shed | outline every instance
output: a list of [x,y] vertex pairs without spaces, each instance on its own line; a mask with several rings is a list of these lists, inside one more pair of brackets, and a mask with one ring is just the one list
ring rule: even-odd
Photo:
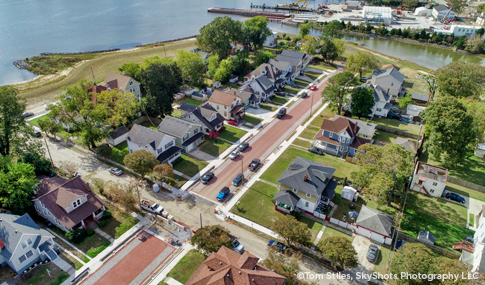
[[229,80],[230,83],[234,83],[233,84],[238,82],[239,78],[238,76],[233,74],[233,76],[232,74]]
[[417,7],[414,14],[416,16],[426,16],[424,17],[432,16],[432,9],[429,9],[425,7]]
[[219,81],[217,81],[213,83],[213,87],[216,88],[220,88],[221,86],[221,82]]
[[483,158],[485,159],[485,143],[480,143],[482,144],[478,144],[477,148],[475,149],[474,154],[476,157]]
[[429,101],[430,97],[429,95],[418,93],[412,93],[411,98],[414,102],[421,104],[423,104],[427,105]]
[[121,143],[125,141],[129,132],[129,129],[125,126],[121,126],[113,131],[113,132],[109,134],[107,138],[107,142],[112,145],[116,146]]
[[421,112],[425,110],[427,108],[425,107],[419,106],[411,104],[410,103],[407,107],[406,111],[406,115],[413,116],[420,116]]
[[435,236],[431,233],[428,231],[420,231],[418,235],[417,239],[425,243],[433,245],[435,241]]
[[384,243],[390,245],[392,241],[392,226],[394,217],[374,209],[367,207],[364,204],[361,209],[358,217],[355,224],[356,226],[356,233],[381,243]]
[[356,189],[353,188],[348,186],[345,186],[342,190],[341,198],[354,202],[356,202],[359,196]]

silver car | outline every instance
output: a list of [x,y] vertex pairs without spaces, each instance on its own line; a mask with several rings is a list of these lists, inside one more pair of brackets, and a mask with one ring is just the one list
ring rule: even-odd
[[230,159],[233,160],[239,156],[240,154],[239,150],[236,150],[232,152],[229,156]]
[[119,176],[123,174],[122,170],[119,169],[114,167],[111,167],[109,170],[110,173],[115,175]]

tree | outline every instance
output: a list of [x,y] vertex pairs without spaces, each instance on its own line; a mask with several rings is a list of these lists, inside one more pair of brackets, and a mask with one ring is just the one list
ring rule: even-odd
[[268,51],[260,50],[262,51],[257,51],[255,54],[255,65],[258,66],[264,63],[268,63],[270,59],[272,59],[276,57],[277,56]]
[[140,80],[139,76],[142,69],[140,65],[137,63],[125,63],[120,67],[117,69],[121,72],[125,72],[126,74],[130,75],[130,77],[137,81],[141,81]]
[[334,42],[326,37],[322,37],[322,40],[320,54],[324,60],[325,61],[327,62],[336,60],[339,56],[338,49]]
[[272,33],[268,26],[269,18],[261,16],[257,16],[252,18],[245,21],[243,25],[243,31],[246,42],[252,46],[254,50],[258,50],[262,48],[265,41],[268,36],[272,35]]
[[379,63],[378,59],[374,56],[367,52],[358,52],[355,54],[353,54],[348,57],[346,65],[349,70],[351,71],[358,72],[360,78],[362,77],[362,73],[365,71],[369,71],[378,68],[379,64]]
[[383,147],[370,144],[364,144],[358,148],[359,152],[355,155],[358,159],[358,165],[361,166],[356,172],[352,172],[351,176],[353,183],[360,187],[368,187],[368,193],[375,197],[380,205],[390,205],[394,198],[405,192],[405,185],[413,168],[413,154],[400,145],[394,144],[388,144]]
[[323,26],[322,33],[324,36],[332,38],[338,38],[342,37],[342,33],[341,32],[343,28],[341,24],[338,20],[332,20],[327,24]]
[[484,93],[485,79],[485,67],[480,65],[479,63],[469,63],[454,61],[436,71],[436,78],[439,90],[440,90],[440,95],[447,95],[459,98],[469,97],[478,98]]
[[125,184],[110,183],[106,185],[106,190],[108,197],[113,203],[122,205],[126,209],[133,211],[137,209],[138,201],[136,196],[138,189],[136,183],[133,181],[129,182],[131,183]]
[[180,68],[181,74],[185,82],[190,85],[200,87],[204,84],[204,76],[206,65],[205,60],[201,57],[200,53],[195,53],[183,50],[180,50],[177,54],[176,58],[177,66]]
[[417,0],[403,0],[402,4],[403,8],[411,10],[412,9],[416,8],[419,3],[419,1]]
[[86,231],[84,228],[80,228],[82,229],[79,229],[67,231],[65,235],[68,240],[73,242],[75,243],[79,243],[83,241],[86,236]]
[[141,63],[140,66],[142,70],[147,68],[152,64],[160,64],[171,65],[175,63],[175,62],[173,58],[161,58],[157,55],[153,56],[144,58]]
[[174,101],[173,94],[177,93],[183,82],[181,71],[176,64],[166,65],[167,64],[154,63],[140,73],[141,83],[145,86],[147,102],[146,109],[149,116],[159,116],[164,117],[172,114],[173,110],[172,105]]
[[226,58],[229,54],[231,49],[231,43],[236,44],[242,42],[243,38],[243,34],[242,23],[227,16],[222,17],[217,17],[211,22],[200,29],[199,34],[196,38],[198,47],[207,52],[218,54],[217,55],[222,59]]
[[474,142],[476,137],[475,130],[473,123],[473,118],[468,112],[465,106],[455,98],[450,96],[440,98],[429,105],[421,116],[426,120],[425,132],[428,138],[424,145],[437,161],[448,167],[452,167],[464,160],[470,148],[470,143]]
[[344,238],[335,236],[330,236],[319,242],[317,246],[318,250],[323,253],[324,256],[334,262],[334,267],[337,271],[338,268],[342,269],[345,267],[356,267],[358,263],[357,253],[352,245],[352,242],[348,238]]
[[74,173],[79,169],[80,165],[75,163],[76,162],[65,160],[67,161],[60,161],[59,165],[61,170],[65,172],[69,178],[72,178]]
[[430,271],[435,274],[443,274],[441,275],[450,274],[461,276],[457,280],[449,279],[441,280],[438,284],[447,285],[466,285],[470,284],[470,280],[461,277],[467,276],[471,268],[461,261],[456,259],[452,259],[442,256],[439,257],[433,260],[432,265]]
[[458,49],[464,49],[467,38],[467,37],[468,36],[464,35],[460,37],[459,38],[456,42],[455,45],[457,48]]
[[304,42],[301,48],[304,52],[308,54],[315,55],[320,47],[321,45],[319,38],[309,35],[307,35],[303,37]]
[[299,34],[301,38],[303,38],[308,35],[313,24],[312,22],[307,22],[309,23],[301,24],[299,27]]
[[235,56],[232,56],[230,59],[233,65],[233,72],[234,72],[240,75],[246,75],[246,71],[250,68],[249,55],[249,51],[245,49],[245,50],[236,51]]
[[170,165],[166,164],[158,164],[153,168],[153,172],[154,172],[157,179],[160,180],[161,180],[166,177],[173,178],[171,179],[175,178],[174,171],[173,173],[173,169]]
[[481,35],[476,34],[476,36],[472,38],[469,38],[467,42],[467,46],[466,50],[473,53],[485,53],[485,41],[482,37]]
[[219,225],[214,225],[212,226],[206,226],[199,229],[192,237],[190,241],[192,245],[196,246],[198,250],[201,250],[208,255],[213,252],[216,252],[223,246],[227,247],[231,249],[233,248],[231,241],[231,236],[229,231],[225,228]]
[[218,68],[215,72],[213,76],[213,81],[227,82],[234,71],[235,67],[233,61],[229,58],[221,61]]
[[351,106],[352,114],[358,116],[359,120],[362,117],[366,117],[372,113],[372,109],[375,105],[374,90],[369,87],[357,87],[352,90]]
[[10,86],[0,86],[0,154],[4,156],[9,155],[16,144],[20,144],[26,141],[25,139],[29,136],[28,133],[29,128],[27,126],[23,116],[22,115],[25,110],[26,105],[25,100],[18,97],[16,89]]
[[301,284],[297,277],[300,271],[299,260],[302,257],[299,255],[287,256],[279,253],[276,249],[270,249],[267,258],[263,260],[261,264],[268,269],[278,274],[287,278],[285,284]]
[[132,153],[126,155],[123,161],[126,166],[133,170],[141,175],[143,179],[147,173],[151,172],[153,169],[159,162],[155,156],[151,153],[145,150],[139,150]]
[[448,0],[446,4],[447,4],[447,6],[458,14],[462,11],[464,7],[468,6],[465,0]]
[[219,57],[216,55],[212,56],[211,55],[208,59],[208,67],[207,76],[212,79],[213,79],[214,76],[216,72],[219,67],[220,64]]
[[356,84],[355,76],[351,72],[345,71],[335,75],[328,80],[328,84],[322,92],[324,100],[329,101],[331,108],[336,109],[340,116],[344,104],[348,101],[347,96],[351,91],[351,90],[347,88]]
[[485,128],[485,104],[480,101],[476,100],[468,99],[462,99],[461,101],[467,109],[467,113],[473,117],[473,124],[474,132],[476,136],[476,140],[474,146],[475,147],[480,143],[484,142]]
[[331,39],[332,42],[335,46],[338,57],[340,57],[344,54],[345,50],[345,41],[339,38],[335,38]]
[[116,88],[108,91],[103,91],[96,95],[96,103],[94,107],[96,109],[104,110],[103,111],[101,119],[101,124],[105,123],[114,126],[118,126],[127,124],[134,116],[139,105],[138,101],[135,94],[131,92],[123,92]]
[[411,96],[407,95],[408,96],[405,96],[399,99],[399,108],[405,110],[403,109],[407,109],[407,107],[412,101],[412,100]]
[[284,216],[279,218],[273,223],[272,230],[279,235],[285,240],[288,245],[292,245],[294,243],[299,243],[305,245],[309,243],[311,238],[311,234],[310,230],[306,224],[298,221],[292,216]]
[[34,186],[38,181],[35,177],[34,165],[26,163],[22,163],[9,163],[6,170],[0,171],[0,202],[3,207],[10,209],[16,214],[25,213],[32,204],[31,199],[33,194]]
[[60,125],[48,119],[44,120],[40,120],[38,121],[40,129],[44,132],[45,132],[47,136],[51,133],[54,137],[56,141],[57,139],[56,134],[60,132],[62,128]]
[[47,175],[51,173],[53,169],[51,162],[44,157],[37,153],[26,153],[23,158],[22,161],[24,163],[30,164],[34,166],[34,170],[37,175]]
[[429,284],[429,280],[416,278],[417,279],[405,278],[401,279],[401,272],[405,272],[408,274],[425,274],[432,273],[432,267],[434,258],[432,251],[422,244],[418,243],[405,243],[394,255],[393,260],[391,265],[390,272],[397,275],[398,279],[396,280],[399,285]]
[[436,91],[438,87],[438,86],[436,83],[436,79],[432,76],[428,74],[425,79],[428,85],[428,91],[429,91],[431,96],[429,102],[433,101]]

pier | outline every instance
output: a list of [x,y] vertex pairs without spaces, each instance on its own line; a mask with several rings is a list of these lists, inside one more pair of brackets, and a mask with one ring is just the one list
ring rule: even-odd
[[292,6],[288,4],[272,6],[267,6],[264,4],[260,5],[254,4],[251,3],[250,8],[253,9],[265,9],[278,10],[282,10],[306,12],[312,12],[314,11],[313,8],[309,7]]
[[261,16],[266,17],[270,19],[270,21],[280,21],[291,17],[290,13],[272,12],[259,11],[249,10],[240,9],[226,8],[209,8],[206,10],[210,13],[215,13],[230,14],[246,16],[250,17]]

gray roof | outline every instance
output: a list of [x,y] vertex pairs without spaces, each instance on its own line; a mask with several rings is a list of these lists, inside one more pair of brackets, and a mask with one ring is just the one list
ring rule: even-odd
[[289,66],[291,65],[291,63],[284,61],[279,61],[274,59],[270,59],[268,63],[272,65],[276,68],[281,71],[287,71]]
[[397,80],[402,83],[404,81],[405,75],[404,75],[396,69],[395,68],[391,68],[391,69],[382,70],[376,69],[373,72],[372,77],[378,78],[380,77],[391,76]]
[[291,191],[289,190],[281,190],[274,196],[273,200],[274,200],[279,203],[295,208],[297,204],[300,199],[298,196]]
[[[315,196],[320,197],[331,180],[332,177],[336,170],[335,168],[331,167],[309,160],[297,156],[288,166],[282,175],[278,178],[277,182]],[[307,179],[305,182],[305,175]]]
[[416,141],[413,141],[405,138],[397,137],[394,143],[402,146],[407,150],[412,151],[410,152],[414,153],[418,150],[417,149]]
[[122,126],[113,131],[110,135],[111,138],[115,139],[129,132],[129,130],[126,126]]
[[273,82],[272,82],[264,75],[260,75],[262,76],[257,77],[254,79],[261,87],[265,93],[268,93],[275,89],[274,88]]
[[189,129],[191,126],[195,125],[200,126],[199,124],[191,123],[187,121],[178,118],[170,117],[165,117],[158,127],[157,126],[158,131],[177,137],[182,138]]
[[282,62],[286,62],[290,63],[293,67],[294,70],[300,63],[301,61],[302,60],[298,58],[285,56],[280,54],[276,58],[277,61]]
[[377,125],[373,123],[366,122],[361,120],[355,119],[350,118],[338,115],[334,115],[334,118],[342,117],[346,119],[347,119],[355,124],[360,128],[358,132],[358,134],[359,134],[372,138],[375,134],[376,129]]
[[165,134],[146,127],[140,125],[134,124],[132,128],[127,136],[127,140],[137,144],[137,145],[142,146],[150,145],[155,150],[166,135]]
[[374,209],[372,209],[364,205],[363,205],[356,221],[356,225],[363,227],[386,236],[388,236],[391,234],[391,230],[394,217]]
[[179,108],[179,110],[187,112],[193,112],[197,107],[193,105],[186,103],[182,103]]
[[237,91],[236,95],[242,99],[242,103],[246,104],[245,103],[249,100],[253,102],[258,102],[258,95],[250,91],[249,88],[248,88],[241,90]]
[[283,50],[281,54],[281,55],[289,57],[297,58],[302,60],[303,59],[307,56],[307,54],[302,52],[287,50]]
[[420,231],[418,234],[418,239],[421,240],[427,240],[433,244],[434,244],[435,240],[435,236],[431,233],[428,231]]
[[411,98],[416,100],[425,101],[427,102],[429,100],[429,96],[424,94],[416,93],[412,93],[412,94]]
[[[435,9],[439,12],[449,10],[450,8],[444,5],[437,5],[439,6],[434,6],[433,9]],[[454,12],[453,9],[452,11]]]
[[[5,248],[1,250],[0,254],[8,260],[9,260],[11,256],[15,250],[23,234],[27,234],[38,235],[46,237],[51,237],[53,236],[44,229],[40,229],[37,225],[27,213],[22,216],[7,214],[0,214],[0,237],[5,246]],[[32,240],[33,242],[37,242],[37,238]]]
[[[204,126],[210,130],[214,129],[214,128],[225,120],[223,116],[215,109],[208,103],[198,107],[194,107],[192,111],[188,112],[188,113],[181,116],[180,118],[189,122],[192,120],[188,118],[189,114],[195,116]],[[211,118],[214,114],[216,116],[212,121]],[[185,104],[188,105],[190,104]],[[190,109],[185,109],[188,110]]]
[[264,63],[254,70],[249,74],[246,76],[252,75],[256,77],[263,74],[262,73],[263,71],[265,72],[265,76],[274,81],[279,77],[282,75],[281,71],[274,66],[270,64],[266,63]]
[[415,174],[437,181],[446,183],[447,181],[448,173],[448,169],[436,166],[419,161],[418,162],[418,163],[415,170]]
[[391,103],[387,103],[384,105],[384,109],[390,110],[392,106],[392,104]]
[[386,90],[381,87],[382,86],[377,85],[375,86],[371,85],[371,86],[374,90],[374,94],[375,102],[387,102],[389,99],[389,97]]

